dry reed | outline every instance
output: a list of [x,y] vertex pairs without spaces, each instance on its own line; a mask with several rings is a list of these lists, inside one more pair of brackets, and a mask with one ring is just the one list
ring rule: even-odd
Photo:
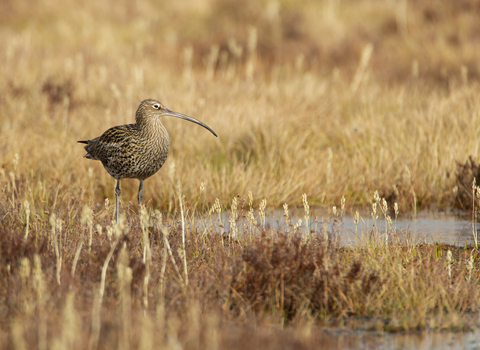
[[[414,215],[419,209],[455,206],[472,211],[472,233],[477,246],[476,226],[479,192],[472,182],[480,174],[478,140],[480,56],[476,33],[480,29],[474,1],[442,2],[339,2],[306,0],[296,5],[288,1],[189,0],[186,5],[145,1],[119,6],[91,0],[66,4],[55,1],[27,4],[23,1],[5,1],[0,4],[0,130],[2,162],[0,166],[0,349],[65,348],[80,349],[178,347],[187,349],[246,348],[264,340],[266,348],[313,348],[320,342],[329,344],[329,338],[318,333],[316,326],[328,325],[383,331],[434,329],[464,330],[473,328],[478,315],[478,251],[472,248],[420,243],[398,238],[396,221],[400,213]],[[144,185],[147,205],[139,216],[133,205],[137,184],[126,179],[122,199],[126,214],[119,227],[112,223],[112,180],[100,165],[82,161],[82,150],[75,141],[111,126],[133,122],[135,105],[151,96],[212,126],[220,136],[215,140],[176,120],[164,120],[173,141],[166,167]],[[372,228],[359,248],[340,247],[333,228],[310,217],[310,206],[335,207],[334,220],[354,212],[357,237],[362,237],[358,207],[370,207],[373,220],[385,220],[385,233]],[[285,226],[276,228],[266,225],[267,203],[270,209],[283,206]],[[303,223],[292,224],[289,210],[304,205]],[[230,218],[222,215],[231,203]],[[299,332],[282,332],[285,326]]]

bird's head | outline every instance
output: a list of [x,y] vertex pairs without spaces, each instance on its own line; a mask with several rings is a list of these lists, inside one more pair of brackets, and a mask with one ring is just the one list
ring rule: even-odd
[[173,111],[168,109],[161,104],[158,100],[152,99],[146,99],[141,102],[137,110],[136,115],[136,120],[137,124],[141,124],[150,118],[159,118],[163,116],[170,116],[179,118],[184,119],[202,126],[203,127],[210,131],[213,135],[218,136],[210,127],[196,119]]

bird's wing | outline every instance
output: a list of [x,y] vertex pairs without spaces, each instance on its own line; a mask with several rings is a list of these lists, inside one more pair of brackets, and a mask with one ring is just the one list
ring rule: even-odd
[[136,125],[132,124],[116,126],[107,130],[100,136],[89,141],[87,146],[85,147],[89,155],[93,158],[103,162],[107,162],[113,158],[117,158],[124,154],[132,137],[132,135],[136,130]]

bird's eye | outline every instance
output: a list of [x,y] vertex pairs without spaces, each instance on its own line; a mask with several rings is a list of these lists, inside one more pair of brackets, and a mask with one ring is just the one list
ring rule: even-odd
[[153,108],[158,109],[160,108],[160,104],[157,103],[153,105]]

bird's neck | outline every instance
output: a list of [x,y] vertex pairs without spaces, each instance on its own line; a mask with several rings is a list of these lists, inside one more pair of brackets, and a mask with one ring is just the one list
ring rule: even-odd
[[153,137],[156,138],[160,135],[168,138],[168,134],[165,128],[161,122],[159,118],[149,118],[141,120],[137,120],[137,124],[139,131],[141,135],[147,138]]

